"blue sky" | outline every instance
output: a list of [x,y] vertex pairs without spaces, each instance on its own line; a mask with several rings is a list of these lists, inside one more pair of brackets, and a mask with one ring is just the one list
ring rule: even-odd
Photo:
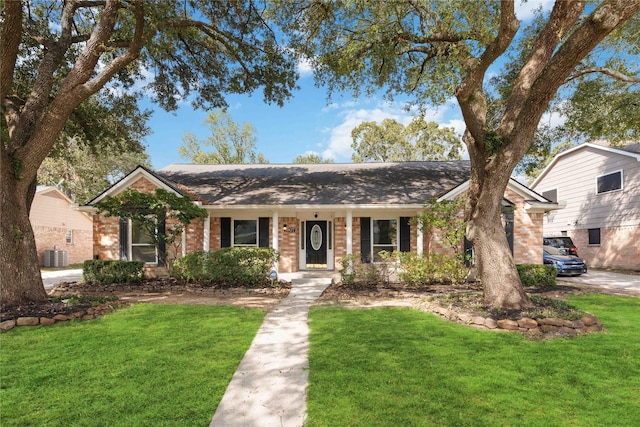
[[[297,155],[313,152],[332,159],[336,162],[351,162],[351,130],[364,121],[381,121],[386,118],[392,118],[406,125],[413,117],[403,109],[404,105],[401,99],[393,103],[386,102],[380,97],[354,99],[348,94],[334,94],[329,105],[326,90],[315,87],[311,71],[301,64],[300,70],[301,77],[297,84],[301,87],[283,107],[264,104],[260,90],[251,95],[235,95],[227,97],[229,114],[236,123],[251,122],[256,129],[256,152],[263,153],[270,163],[291,163]],[[154,113],[148,124],[153,133],[144,140],[154,169],[161,168],[171,163],[188,162],[177,154],[184,135],[189,132],[204,140],[210,133],[203,123],[209,111],[194,110],[190,103],[184,102],[176,112],[168,113],[156,106],[151,106]],[[452,99],[444,105],[428,110],[426,118],[443,126],[452,126],[460,136],[465,129],[457,103]],[[546,10],[550,9],[553,0],[534,0],[521,4],[516,1],[518,17],[523,21],[531,17],[530,11],[541,5]]]

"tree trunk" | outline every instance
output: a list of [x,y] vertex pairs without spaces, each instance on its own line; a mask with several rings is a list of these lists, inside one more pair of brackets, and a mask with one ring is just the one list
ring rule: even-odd
[[12,306],[45,301],[47,297],[40,273],[34,235],[29,219],[29,208],[34,192],[28,192],[20,189],[19,181],[15,179],[11,166],[4,162],[1,166],[0,215],[0,305],[7,306]]
[[509,180],[509,173],[505,172],[506,168],[491,169],[491,168],[476,167],[472,172],[466,208],[467,228],[467,237],[473,244],[479,276],[483,286],[485,300],[490,306],[508,309],[520,309],[533,306],[531,302],[525,293],[509,247],[504,227],[501,221],[502,200]]

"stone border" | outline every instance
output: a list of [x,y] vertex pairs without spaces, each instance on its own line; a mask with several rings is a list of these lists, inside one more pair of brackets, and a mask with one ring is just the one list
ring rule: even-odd
[[[52,317],[21,317],[14,319],[6,320],[0,323],[0,331],[5,332],[12,329],[17,326],[50,326],[56,323],[77,320],[91,320],[99,318],[103,315],[113,312],[115,309],[114,305],[109,303],[101,304],[100,305],[76,312],[70,315],[61,314],[57,314]],[[118,305],[122,305],[122,303],[118,303]]]
[[568,320],[556,318],[539,318],[535,319],[524,317],[517,320],[507,319],[501,319],[497,320],[491,317],[485,317],[478,315],[474,315],[467,313],[460,313],[443,307],[437,304],[426,302],[422,307],[428,311],[437,314],[446,319],[458,323],[482,329],[520,332],[531,338],[541,338],[546,339],[567,336],[575,336],[595,332],[599,332],[604,330],[603,326],[600,321],[596,316],[588,314],[577,320]]

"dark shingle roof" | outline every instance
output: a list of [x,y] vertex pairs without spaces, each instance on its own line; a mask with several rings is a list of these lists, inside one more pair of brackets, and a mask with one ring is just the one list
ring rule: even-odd
[[286,205],[307,204],[330,205],[353,204],[423,204],[428,200],[443,194],[468,180],[470,168],[469,161],[443,162],[364,163],[348,164],[295,164],[281,165],[271,164],[249,165],[206,165],[172,164],[155,172],[162,178],[186,188],[204,202],[210,204],[241,205]]

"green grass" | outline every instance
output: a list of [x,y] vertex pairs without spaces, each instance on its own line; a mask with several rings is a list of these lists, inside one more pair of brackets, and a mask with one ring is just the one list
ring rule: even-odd
[[204,426],[208,424],[233,374],[263,319],[264,311],[212,306],[190,306],[141,304],[117,311],[98,320],[58,324],[52,327],[16,328],[0,336],[0,426]]
[[570,299],[572,304],[601,318],[608,331],[576,338],[547,341],[529,341],[518,334],[483,331],[448,322],[431,314],[407,309],[379,309],[361,310],[319,307],[311,310],[310,382],[307,426],[640,426],[640,299],[599,295],[589,295]]

